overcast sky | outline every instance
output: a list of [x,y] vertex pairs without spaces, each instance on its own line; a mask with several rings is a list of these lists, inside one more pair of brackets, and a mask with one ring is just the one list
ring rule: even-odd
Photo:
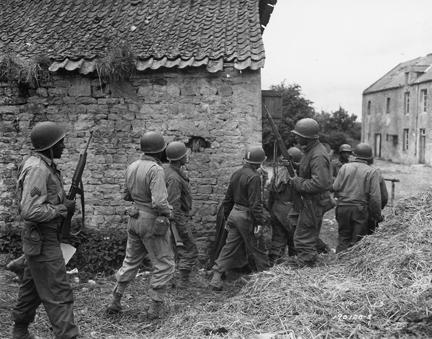
[[280,84],[284,79],[288,83],[298,83],[302,87],[304,96],[313,102],[317,110],[335,111],[341,106],[351,113],[361,116],[361,103],[362,91],[399,63],[432,53],[432,0],[278,0],[268,25],[263,34],[266,53],[266,62],[262,74],[262,89],[267,89],[273,84]]

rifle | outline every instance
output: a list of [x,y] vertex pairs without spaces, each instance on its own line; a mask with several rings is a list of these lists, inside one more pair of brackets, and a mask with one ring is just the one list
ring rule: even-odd
[[171,222],[170,224],[171,232],[173,236],[176,247],[184,247],[184,244],[179,234],[176,226],[174,222]]
[[292,177],[296,176],[296,174],[292,159],[288,152],[288,151],[275,123],[271,115],[266,106],[267,105],[262,105],[264,106],[264,110],[266,114],[275,137],[280,150],[283,156],[287,161],[287,163],[283,165],[285,165],[286,166],[290,176]]
[[62,224],[61,229],[61,239],[68,239],[72,236],[78,235],[81,231],[84,225],[85,213],[84,190],[83,191],[82,177],[84,169],[86,164],[87,156],[87,151],[93,135],[93,131],[91,129],[90,135],[84,150],[80,155],[72,180],[71,186],[66,199],[75,200],[77,194],[81,195],[82,216],[81,225],[77,230],[71,231],[71,222],[73,213],[68,213],[65,219]]
[[[290,176],[292,177],[296,176],[295,168],[293,162],[292,158],[289,153],[275,123],[270,113],[265,105],[263,105],[266,115],[269,121],[277,143],[282,154],[286,161],[284,165],[287,169]],[[302,203],[302,197],[298,194],[294,194],[293,199],[293,203],[297,210],[300,210]]]

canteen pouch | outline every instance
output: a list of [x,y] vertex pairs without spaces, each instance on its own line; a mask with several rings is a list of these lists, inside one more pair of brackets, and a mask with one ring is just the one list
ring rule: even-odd
[[167,232],[170,226],[170,222],[168,218],[163,216],[158,216],[155,220],[153,226],[153,235],[160,236],[164,236]]
[[24,254],[28,256],[36,256],[41,254],[42,244],[42,238],[39,230],[37,224],[33,223],[28,223],[26,222],[23,229],[22,234],[22,246]]

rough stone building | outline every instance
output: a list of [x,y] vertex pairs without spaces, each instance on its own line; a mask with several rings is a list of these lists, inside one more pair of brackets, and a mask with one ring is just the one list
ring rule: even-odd
[[202,255],[212,238],[216,211],[223,195],[230,175],[241,162],[245,144],[261,142],[261,87],[260,72],[265,60],[262,33],[276,1],[244,0],[106,0],[82,1],[54,0],[36,1],[0,0],[0,227],[15,226],[17,222],[14,187],[17,167],[23,156],[30,151],[29,132],[37,121],[52,120],[63,124],[68,132],[65,142],[67,148],[60,163],[68,187],[76,162],[90,132],[94,129],[94,137],[89,149],[88,162],[83,178],[86,194],[86,224],[95,228],[125,225],[124,211],[128,204],[121,200],[125,167],[139,156],[139,139],[142,132],[150,130],[163,132],[167,140],[182,140],[192,149],[188,168],[194,195],[193,222]]
[[399,64],[363,92],[362,115],[362,140],[373,146],[375,156],[396,162],[410,164],[415,163],[432,164],[432,108],[431,104],[432,94],[432,53],[424,57],[421,57]]

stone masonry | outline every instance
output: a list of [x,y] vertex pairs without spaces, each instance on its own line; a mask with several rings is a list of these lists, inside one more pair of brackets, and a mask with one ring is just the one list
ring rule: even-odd
[[84,148],[90,129],[94,129],[94,137],[88,152],[88,160],[83,179],[86,196],[86,224],[90,227],[125,227],[126,221],[125,210],[129,204],[121,199],[124,181],[124,175],[127,165],[139,157],[139,139],[142,132],[149,130],[162,132],[167,140],[181,140],[193,148],[187,168],[191,181],[194,202],[193,209],[193,231],[198,243],[201,258],[205,258],[209,243],[213,240],[217,208],[224,195],[230,175],[242,162],[243,151],[246,144],[261,142],[261,96],[259,71],[239,71],[229,68],[215,74],[208,73],[205,69],[198,69],[143,72],[135,75],[128,81],[104,83],[97,76],[89,77],[66,71],[52,75],[51,79],[40,83],[37,89],[18,88],[14,83],[0,83],[0,147],[1,151],[0,170],[0,228],[15,227],[19,224],[15,198],[15,180],[18,166],[23,156],[30,152],[29,132],[36,122],[46,120],[56,121],[67,128],[66,149],[59,163],[68,189],[80,152]]

